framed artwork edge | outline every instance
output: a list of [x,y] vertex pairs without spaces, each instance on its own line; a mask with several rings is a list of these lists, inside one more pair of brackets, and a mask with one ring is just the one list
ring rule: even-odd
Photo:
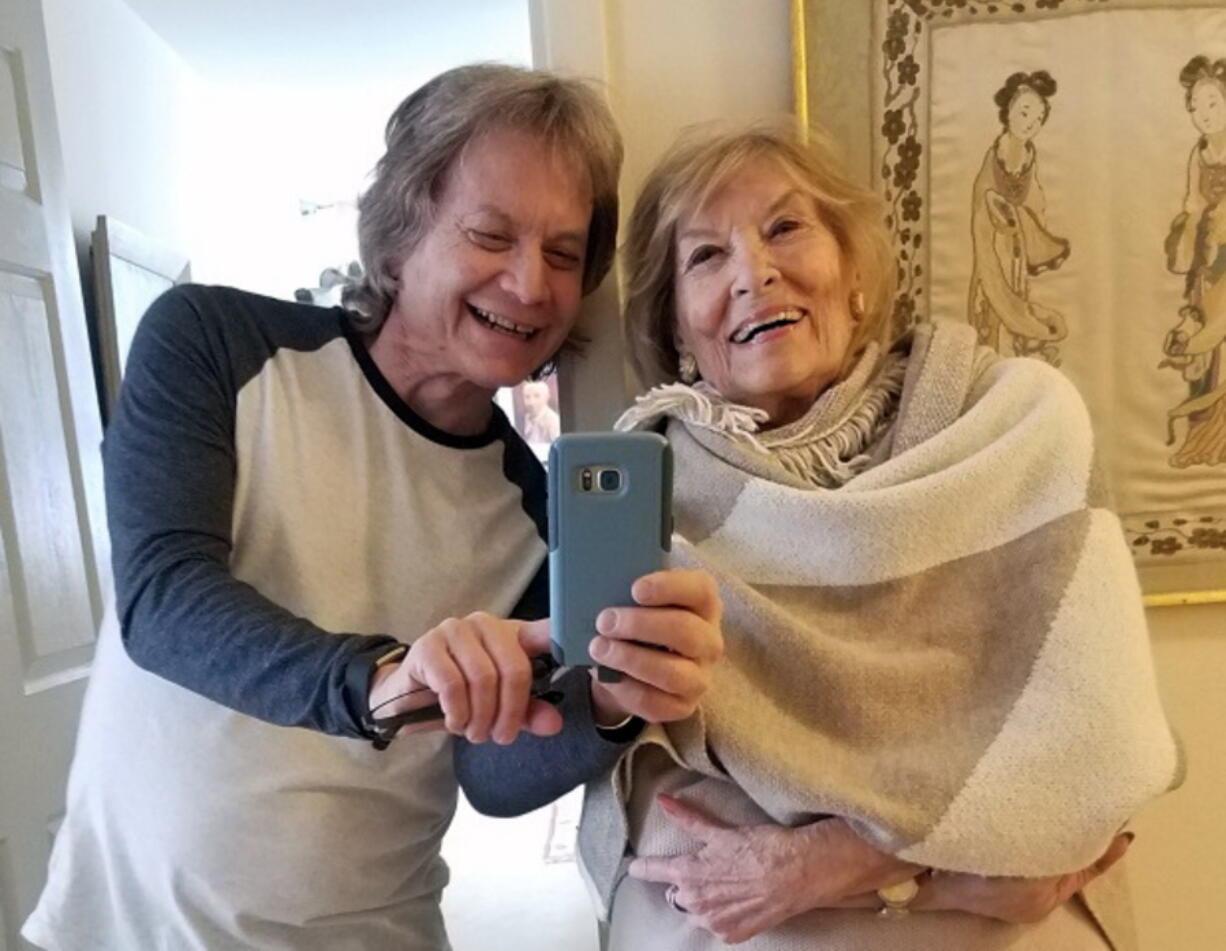
[[[807,141],[820,114],[823,126],[841,147],[854,173],[863,170],[861,181],[878,192],[878,165],[883,159],[877,154],[875,129],[878,113],[876,74],[868,62],[876,63],[878,0],[843,8],[841,13],[825,0],[790,0],[793,109],[801,136]],[[1143,564],[1136,566],[1146,608],[1226,603],[1226,588],[1223,584],[1226,561],[1177,565]],[[1025,12],[1035,17],[1077,16],[1096,10],[1165,8],[1220,9],[1220,4],[1189,0],[1119,0],[1107,7],[1109,0],[1069,0],[1066,9],[1036,8]],[[973,22],[965,10],[951,11],[941,25]],[[822,46],[825,35],[839,36],[839,43]],[[854,62],[859,69],[845,72],[848,62],[862,58],[863,63]],[[819,105],[824,94],[828,97],[826,106]],[[832,92],[838,101],[831,106]],[[1057,8],[1066,0],[1055,0]],[[925,185],[924,202],[929,201]],[[899,2],[910,9],[907,0]],[[1008,2],[997,6],[1008,9]]]
[[[1151,589],[1142,596],[1145,607],[1168,607],[1220,603],[1226,603],[1226,589],[1213,586],[1221,581],[1212,576],[1215,570],[1219,576],[1222,570],[1221,564],[1202,563],[1198,565],[1179,565],[1178,573],[1181,584],[1170,585],[1178,590],[1164,590],[1164,580],[1170,566],[1156,565],[1138,567],[1138,575],[1144,589]],[[1187,584],[1189,576],[1194,578],[1202,572],[1205,578],[1205,587],[1188,589]]]

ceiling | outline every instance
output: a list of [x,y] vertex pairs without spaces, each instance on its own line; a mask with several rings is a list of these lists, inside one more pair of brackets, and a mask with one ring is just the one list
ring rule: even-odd
[[528,0],[124,0],[158,34],[203,78],[218,82],[286,84],[357,84],[364,81],[428,76],[460,62],[489,59],[529,64],[530,55]]

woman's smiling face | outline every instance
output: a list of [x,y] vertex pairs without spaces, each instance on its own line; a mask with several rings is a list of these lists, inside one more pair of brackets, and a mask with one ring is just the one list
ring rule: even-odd
[[701,376],[728,400],[766,410],[774,427],[802,416],[821,392],[838,378],[850,346],[855,322],[849,307],[850,288],[838,239],[821,219],[815,199],[777,159],[763,157],[751,160],[720,185],[702,206],[678,216],[675,250],[677,349],[693,354]]

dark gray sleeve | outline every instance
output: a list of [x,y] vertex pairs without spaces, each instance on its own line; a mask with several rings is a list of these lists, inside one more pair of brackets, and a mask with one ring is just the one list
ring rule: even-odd
[[230,574],[231,526],[236,467],[234,430],[236,393],[275,349],[257,325],[260,299],[219,294],[219,289],[176,288],[155,301],[142,322],[131,347],[118,407],[104,439],[105,481],[118,613],[126,651],[139,666],[226,706],[275,724],[306,727],[337,735],[367,736],[358,719],[365,698],[355,698],[349,667],[396,644],[391,637],[334,634],[288,612]]
[[[559,708],[563,718],[563,731],[554,737],[540,738],[524,733],[513,743],[504,747],[491,742],[473,745],[459,737],[454,745],[454,761],[458,780],[467,798],[478,811],[491,816],[506,817],[523,814],[555,800],[572,789],[610,770],[628,744],[609,741],[597,734],[591,706],[589,674],[578,668],[566,672],[555,684],[564,694]],[[512,618],[534,620],[548,615],[548,564],[545,560],[512,613]],[[507,463],[508,477],[525,485],[525,506],[536,519],[543,538],[546,534],[543,483],[533,487],[523,473],[529,468],[520,460]],[[519,456],[518,450],[511,445],[507,456]]]
[[520,815],[553,801],[577,786],[608,772],[627,748],[627,744],[611,742],[597,734],[591,708],[589,676],[585,670],[575,669],[565,675],[562,684],[564,699],[560,705],[564,726],[558,735],[546,738],[523,734],[511,745],[503,747],[491,742],[477,745],[459,739],[454,746],[455,768],[460,785],[473,807],[483,814],[500,817]]

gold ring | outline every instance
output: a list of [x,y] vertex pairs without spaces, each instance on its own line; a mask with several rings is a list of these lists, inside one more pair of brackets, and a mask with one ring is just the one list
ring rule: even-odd
[[916,878],[912,877],[901,882],[878,889],[876,893],[881,903],[878,913],[881,917],[903,917],[909,914],[909,905],[917,895],[920,887]]

